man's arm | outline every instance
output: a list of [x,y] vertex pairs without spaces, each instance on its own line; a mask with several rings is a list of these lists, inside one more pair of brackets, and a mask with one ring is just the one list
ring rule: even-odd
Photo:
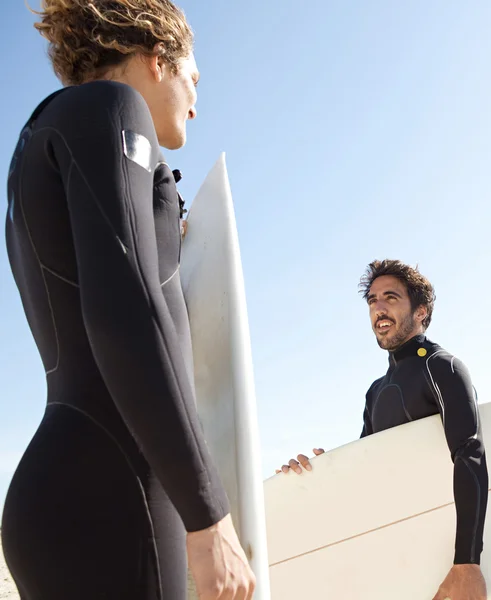
[[[373,434],[373,430],[369,413],[368,406],[366,403],[363,415],[363,423],[364,423],[362,431],[360,438],[363,438],[369,435]],[[368,393],[367,395],[367,404],[368,402]]]
[[52,135],[53,154],[58,165],[66,192],[77,262],[83,319],[94,357],[113,400],[155,474],[179,513],[188,532],[202,530],[216,524],[229,513],[228,500],[204,439],[194,402],[194,395],[171,312],[160,286],[158,264],[159,260],[153,212],[153,170],[159,158],[159,147],[149,109],[142,97],[130,87],[112,82],[96,82],[65,91],[58,102],[58,115]]
[[445,352],[440,351],[431,356],[427,362],[427,375],[429,384],[441,415],[448,445],[454,465],[454,492],[457,515],[457,525],[454,564],[480,564],[480,557],[483,546],[483,533],[488,494],[488,473],[475,392],[468,370],[461,361]]
[[366,400],[365,405],[363,416],[363,428],[361,433],[360,438],[363,438],[373,434],[373,428],[370,415],[370,410],[372,406],[372,396],[374,387],[384,378],[381,378],[376,380],[372,383],[365,396]]

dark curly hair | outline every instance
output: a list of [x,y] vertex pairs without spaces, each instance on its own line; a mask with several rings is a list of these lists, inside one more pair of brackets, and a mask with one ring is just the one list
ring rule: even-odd
[[376,260],[370,263],[360,281],[359,287],[364,299],[368,300],[370,289],[376,278],[383,276],[391,276],[395,277],[403,283],[407,289],[412,309],[415,310],[420,306],[426,307],[427,311],[427,315],[422,324],[425,330],[429,327],[431,320],[436,297],[432,283],[419,272],[418,267],[414,268],[397,260],[384,259],[384,260]]
[[[175,74],[178,68],[178,61],[191,53],[193,45],[193,35],[183,13],[170,0],[43,0],[41,12],[31,11],[42,17],[34,26],[49,42],[49,55],[55,72],[64,85],[77,85],[106,75],[109,70],[123,64],[129,56],[139,53],[150,56],[159,55]],[[155,51],[157,43],[160,49]]]

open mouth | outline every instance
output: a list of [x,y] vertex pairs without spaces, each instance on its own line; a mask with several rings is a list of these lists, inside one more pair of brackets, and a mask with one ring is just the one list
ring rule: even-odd
[[386,319],[382,319],[376,323],[376,328],[377,332],[386,332],[390,330],[390,328],[394,326],[394,323],[390,320]]

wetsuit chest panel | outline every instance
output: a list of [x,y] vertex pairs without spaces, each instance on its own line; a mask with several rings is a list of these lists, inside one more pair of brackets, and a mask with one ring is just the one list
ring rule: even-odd
[[385,377],[374,392],[374,398],[372,410],[372,420],[374,432],[378,432],[411,421],[410,417],[405,407],[405,404],[403,391],[397,383],[391,383],[389,377]]
[[389,369],[387,374],[373,390],[373,401],[371,415],[374,433],[412,421],[439,413],[437,407],[432,399],[424,373],[424,359],[415,357],[406,359]]

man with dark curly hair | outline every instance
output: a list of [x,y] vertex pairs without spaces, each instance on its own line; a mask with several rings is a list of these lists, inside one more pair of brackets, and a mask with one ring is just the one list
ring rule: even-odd
[[[400,425],[437,414],[441,415],[447,441],[454,465],[454,489],[457,520],[454,565],[433,600],[486,600],[486,585],[480,569],[480,558],[483,547],[483,534],[488,494],[488,474],[476,395],[468,370],[460,360],[426,337],[425,333],[431,321],[435,300],[434,287],[419,271],[397,260],[378,260],[370,263],[360,283],[362,294],[368,305],[372,327],[379,346],[389,352],[389,367],[385,375],[373,382],[367,393],[361,438]],[[291,470],[301,475],[303,469],[312,470],[307,456],[301,454],[280,469],[287,474]],[[323,449],[313,449],[316,455],[323,453]]]

